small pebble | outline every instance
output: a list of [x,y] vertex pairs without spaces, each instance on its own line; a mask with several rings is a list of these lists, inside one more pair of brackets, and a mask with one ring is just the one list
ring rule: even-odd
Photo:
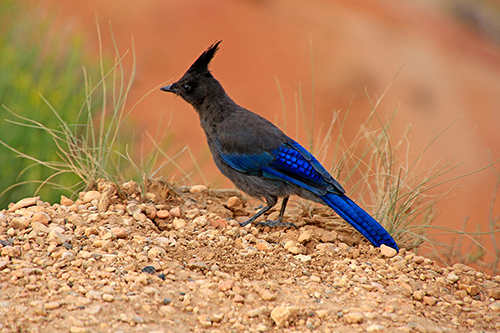
[[234,286],[234,280],[227,280],[220,284],[219,286],[219,290],[222,290],[220,291],[225,292],[233,288]]
[[376,324],[369,325],[366,329],[367,332],[383,332],[387,331],[387,328],[385,326]]
[[74,204],[74,201],[70,199],[63,195],[61,195],[60,204],[64,206],[70,206]]
[[191,193],[198,193],[204,191],[206,191],[208,188],[206,186],[202,185],[195,185],[191,187],[190,192]]
[[22,230],[27,229],[30,223],[30,222],[27,218],[23,217],[16,217],[11,220],[9,224],[10,226],[11,227],[15,229]]
[[44,307],[45,310],[53,310],[59,308],[61,306],[60,302],[54,301],[55,302],[50,302],[44,303],[43,307]]
[[227,201],[227,207],[231,209],[231,208],[235,208],[240,207],[243,205],[241,199],[237,197],[233,196],[235,197],[230,197]]
[[364,321],[364,317],[362,313],[358,312],[352,312],[345,314],[343,317],[345,322],[349,324],[358,324],[363,322]]
[[437,299],[431,296],[423,296],[422,300],[423,300],[424,303],[430,306],[432,306],[436,304],[437,303]]
[[493,311],[498,312],[500,311],[500,303],[499,301],[495,301],[497,302],[494,302],[489,305],[489,309]]
[[187,223],[184,219],[174,218],[173,223],[172,221],[172,226],[176,229],[178,230],[183,228],[185,227]]
[[61,245],[65,248],[65,249],[70,250],[73,248],[73,245],[69,243],[66,242]]
[[33,197],[31,198],[26,198],[22,199],[16,203],[14,204],[10,204],[9,207],[9,212],[14,212],[19,209],[28,207],[36,205],[40,197]]
[[275,323],[278,327],[285,327],[289,325],[291,320],[298,314],[299,308],[296,306],[283,306],[273,309],[271,313],[271,317]]
[[310,241],[312,237],[311,233],[308,231],[304,231],[306,232],[301,233],[298,240],[299,243],[304,244]]
[[458,281],[459,279],[460,278],[456,275],[452,273],[451,273],[446,276],[445,281],[449,283],[450,284],[452,284]]
[[101,305],[98,304],[96,305],[91,306],[86,309],[86,313],[91,314],[89,315],[94,315],[98,314],[101,310]]
[[238,294],[236,295],[235,295],[233,299],[232,298],[233,302],[238,303],[244,303],[245,300],[244,297]]
[[194,262],[189,262],[187,265],[188,268],[193,269],[200,269],[207,270],[209,269],[207,264],[204,262],[200,262],[196,261]]
[[489,291],[489,296],[494,299],[497,300],[499,300],[500,298],[500,288],[494,288]]
[[38,222],[46,226],[51,222],[52,218],[47,213],[43,212],[38,212],[34,214],[31,219],[31,223]]
[[161,219],[165,219],[169,217],[170,217],[170,213],[168,211],[164,210],[160,210],[156,212],[156,216]]
[[390,247],[385,245],[386,244],[382,244],[380,247],[381,255],[385,257],[390,258],[394,257],[397,253],[398,252],[394,249]]
[[147,266],[140,270],[143,272],[148,274],[152,274],[156,273],[156,270],[154,266]]
[[324,243],[331,243],[337,240],[338,236],[337,232],[333,231],[324,231],[321,235],[320,240]]
[[53,243],[57,245],[61,245],[67,242],[67,237],[61,233],[62,232],[56,230],[52,230],[48,235],[47,237],[47,241],[50,243]]
[[82,199],[84,203],[89,203],[94,200],[99,200],[101,197],[101,193],[97,191],[89,191],[85,193]]
[[125,239],[128,237],[128,233],[127,230],[124,229],[119,227],[114,227],[109,231],[117,237],[115,238],[121,239]]
[[172,217],[177,218],[181,217],[181,212],[180,207],[176,207],[172,208],[169,212],[169,213]]
[[311,282],[321,283],[319,282],[321,282],[321,278],[315,275],[311,275],[310,278]]

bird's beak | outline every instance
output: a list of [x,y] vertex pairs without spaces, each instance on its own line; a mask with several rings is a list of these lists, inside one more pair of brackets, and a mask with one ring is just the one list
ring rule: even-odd
[[175,93],[173,89],[172,91],[172,86],[174,85],[170,84],[172,85],[168,85],[161,88],[160,90],[167,92]]

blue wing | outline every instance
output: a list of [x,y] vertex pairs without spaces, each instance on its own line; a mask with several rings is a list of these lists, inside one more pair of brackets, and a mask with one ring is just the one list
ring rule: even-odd
[[323,195],[331,191],[341,195],[346,192],[341,186],[328,172],[319,162],[316,158],[295,141],[289,141],[273,151],[276,158],[269,166],[264,167],[263,171],[275,177],[281,178],[284,176],[287,181],[303,187],[318,195]]
[[270,152],[265,151],[259,154],[240,154],[220,153],[221,158],[229,165],[238,171],[253,174],[258,174],[268,178],[284,180],[305,188],[319,196],[324,195],[329,191],[341,194],[346,192],[340,185],[311,154],[296,142],[290,139],[288,142],[284,143]]
[[235,169],[241,172],[248,173],[255,173],[260,171],[262,167],[264,167],[272,163],[275,158],[271,153],[265,151],[260,154],[236,154],[220,153],[221,158],[230,166]]

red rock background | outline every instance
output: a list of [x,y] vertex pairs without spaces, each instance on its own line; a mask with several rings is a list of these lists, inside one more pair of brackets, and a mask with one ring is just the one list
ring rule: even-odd
[[[465,162],[452,176],[463,174],[489,164],[488,150],[494,159],[500,158],[500,45],[496,28],[500,11],[484,14],[484,9],[452,6],[450,2],[373,1],[369,0],[206,1],[200,0],[178,1],[89,0],[83,1],[45,1],[56,9],[62,29],[69,23],[87,31],[97,55],[96,18],[101,28],[105,49],[113,52],[108,26],[110,21],[120,52],[130,49],[132,35],[136,51],[137,76],[129,101],[135,101],[157,86],[179,78],[202,51],[216,40],[222,39],[221,49],[212,64],[212,71],[236,102],[274,121],[283,126],[282,104],[276,82],[276,77],[281,85],[287,111],[287,133],[305,144],[305,134],[295,132],[295,95],[300,83],[309,112],[311,108],[311,49],[314,59],[315,125],[329,124],[334,111],[345,112],[350,107],[346,131],[348,137],[354,136],[371,109],[365,90],[375,99],[383,93],[403,65],[403,67],[378,109],[382,116],[398,110],[394,126],[396,139],[411,123],[410,146],[417,154],[429,140],[455,120],[460,118],[426,153],[422,168],[431,166],[439,160],[449,161],[470,141],[457,161]],[[222,178],[212,163],[196,113],[179,98],[154,90],[131,114],[137,133],[156,133],[162,112],[164,120],[174,113],[168,137],[172,138],[170,153],[175,153],[187,143],[202,167],[208,181],[219,186],[230,186]],[[459,180],[459,193],[439,205],[440,214],[435,224],[461,229],[464,219],[469,216],[469,231],[476,231],[476,225],[481,225],[481,231],[488,231],[488,220],[496,179],[491,169]],[[178,160],[189,171],[195,171],[186,153]],[[493,251],[490,236],[484,236],[485,244]],[[457,19],[456,12],[469,19],[468,23]],[[500,215],[500,197],[496,203],[496,216]],[[471,243],[466,240],[464,252]],[[439,238],[449,243],[450,238]]]

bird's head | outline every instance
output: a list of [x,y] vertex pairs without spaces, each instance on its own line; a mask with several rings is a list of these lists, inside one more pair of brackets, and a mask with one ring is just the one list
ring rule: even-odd
[[206,50],[203,52],[180,79],[176,82],[170,85],[162,87],[161,90],[166,92],[170,92],[180,96],[187,102],[193,105],[201,104],[205,97],[219,87],[220,85],[217,80],[213,77],[208,68],[210,62],[218,50],[218,47],[221,41],[217,41]]

